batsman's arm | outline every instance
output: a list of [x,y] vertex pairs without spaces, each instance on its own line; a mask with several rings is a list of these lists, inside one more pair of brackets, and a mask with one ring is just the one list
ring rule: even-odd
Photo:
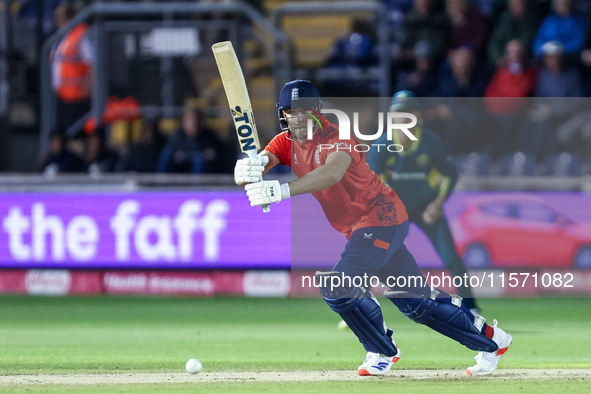
[[291,196],[309,193],[313,193],[330,187],[340,182],[351,163],[351,156],[344,152],[337,152],[329,153],[325,164],[308,173],[299,179],[289,183]]
[[317,192],[339,183],[351,163],[351,156],[344,152],[333,152],[327,158],[326,163],[307,174],[301,178],[290,183],[281,184],[276,180],[251,183],[245,186],[252,207],[253,206],[264,206],[273,203],[277,203],[294,195]]
[[259,156],[267,156],[269,159],[268,163],[265,166],[265,168],[263,174],[267,173],[270,170],[277,165],[281,163],[280,162],[279,158],[274,154],[266,150],[264,150],[259,153]]

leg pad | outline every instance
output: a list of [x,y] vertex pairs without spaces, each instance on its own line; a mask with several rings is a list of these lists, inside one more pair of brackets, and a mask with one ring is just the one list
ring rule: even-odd
[[[338,313],[356,335],[366,350],[370,352],[379,353],[392,357],[397,354],[397,350],[384,329],[384,324],[380,306],[369,290],[359,287],[348,287],[344,286],[337,288],[329,288],[321,286],[320,290],[326,302],[332,310]],[[338,275],[341,273],[335,272],[324,273],[322,272],[316,272],[317,279],[323,275]]]
[[383,295],[392,301],[401,311],[405,316],[418,323],[423,324],[444,335],[459,342],[470,349],[478,351],[493,352],[497,350],[498,346],[494,341],[481,332],[483,323],[482,318],[473,322],[463,309],[452,303],[452,299],[445,299],[433,297],[427,297],[417,294],[386,290]]

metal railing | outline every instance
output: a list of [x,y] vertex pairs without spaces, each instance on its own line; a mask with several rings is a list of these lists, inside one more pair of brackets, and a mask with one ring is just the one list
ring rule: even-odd
[[1,140],[0,165],[4,169],[9,161],[10,149],[10,137],[8,115],[9,117],[10,93],[10,64],[11,40],[11,0],[3,0],[0,4],[0,138]]
[[389,40],[388,15],[386,7],[380,2],[376,1],[319,1],[317,2],[287,2],[272,10],[270,14],[270,20],[276,27],[280,27],[282,20],[287,16],[300,14],[319,15],[349,14],[354,15],[359,12],[371,12],[375,15],[377,43],[377,56],[379,60],[378,65],[365,70],[357,69],[320,69],[314,70],[314,77],[319,80],[327,79],[370,80],[380,80],[379,97],[390,97],[390,67]]
[[[118,191],[127,192],[149,190],[211,190],[215,191],[232,190],[245,190],[235,185],[233,175],[229,174],[155,174],[121,173],[88,175],[83,173],[59,174],[53,176],[25,173],[2,173],[0,177],[0,192],[61,192],[65,191],[76,192]],[[591,175],[577,177],[539,176],[460,176],[455,191],[567,191],[591,193]],[[278,179],[282,182],[288,182],[292,180],[290,173],[270,176],[274,179]]]
[[[99,125],[107,102],[108,71],[107,59],[109,41],[105,38],[109,32],[128,32],[148,31],[157,27],[185,27],[190,26],[212,31],[226,30],[230,40],[234,43],[240,60],[244,59],[243,44],[246,28],[253,27],[249,32],[262,44],[272,61],[272,71],[275,81],[285,80],[289,74],[289,48],[287,36],[248,4],[238,1],[227,3],[198,3],[176,2],[143,3],[95,3],[83,9],[66,25],[47,39],[42,48],[41,61],[41,150],[47,152],[49,136],[56,124],[56,98],[51,79],[50,53],[58,44],[74,27],[83,22],[91,24],[95,34],[95,58],[91,112],[68,129],[67,133],[71,135],[81,130],[88,118],[93,115]],[[166,115],[179,115],[180,108],[174,107],[171,97],[170,87],[165,80],[162,92],[163,104],[161,108],[149,107],[142,107],[142,115],[159,111]],[[232,15],[232,20],[218,20],[210,17],[207,21],[203,16],[217,15]],[[163,67],[171,67],[170,62],[163,62]]]
[[[235,185],[233,175],[229,174],[152,174],[130,173],[114,173],[89,175],[85,173],[78,173],[58,174],[50,176],[40,174],[20,173],[2,173],[0,177],[0,192],[109,192],[127,192],[153,190],[187,190],[191,191],[204,190],[216,191],[237,190],[244,191],[245,188]],[[292,180],[290,174],[273,175],[273,179],[278,179],[282,182],[288,182]]]

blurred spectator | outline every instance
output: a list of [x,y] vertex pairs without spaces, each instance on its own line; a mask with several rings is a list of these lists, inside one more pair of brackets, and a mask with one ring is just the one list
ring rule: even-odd
[[536,35],[533,45],[534,55],[539,56],[544,54],[542,48],[545,43],[552,41],[557,41],[562,44],[564,53],[570,55],[578,53],[583,47],[585,38],[586,22],[583,16],[572,14],[572,0],[553,0],[553,7],[554,13],[545,18]]
[[493,10],[498,2],[500,1],[496,0],[473,0],[473,4],[477,7],[481,14],[487,17],[488,17],[492,16],[494,11]]
[[[543,67],[538,76],[535,92],[535,97],[581,97],[583,93],[580,74],[576,68],[566,68],[564,63],[565,59],[564,55],[566,51],[564,46],[558,41],[548,42],[542,46],[541,50],[544,55],[543,63]],[[567,111],[570,109],[568,104],[559,105],[558,106],[553,103],[552,107],[556,110],[560,108],[560,112]],[[565,100],[556,100],[558,104]],[[546,100],[537,100],[541,102]]]
[[413,57],[413,52],[419,43],[426,42],[430,47],[431,56],[437,57],[443,55],[445,51],[446,18],[444,14],[435,11],[433,4],[433,0],[414,0],[414,9],[406,15],[404,19],[403,32],[403,39],[400,50],[399,60],[407,60]]
[[552,41],[543,45],[541,50],[544,55],[543,67],[539,72],[534,93],[535,98],[533,108],[529,115],[529,119],[520,137],[520,150],[533,154],[539,159],[552,152],[556,144],[554,132],[558,126],[569,118],[571,114],[579,108],[581,103],[580,99],[573,99],[582,96],[582,89],[581,78],[578,70],[574,68],[565,68],[564,63],[564,48],[560,42]]
[[345,67],[349,66],[368,67],[377,64],[377,59],[374,53],[374,43],[370,34],[371,29],[366,21],[360,20],[354,20],[351,32],[345,36],[337,39],[330,52],[328,59],[326,63],[326,67]]
[[[413,7],[413,0],[382,0],[386,7],[386,11],[388,14],[388,27],[391,38],[393,42],[398,43],[402,40],[404,24],[407,15]],[[393,53],[397,53],[395,49]]]
[[94,133],[87,137],[87,145],[85,161],[88,168],[89,173],[94,174],[106,173],[114,171],[118,161],[118,156],[107,147],[104,134],[104,129],[101,127],[95,130]]
[[[351,32],[336,41],[331,50],[328,59],[324,65],[330,72],[325,79],[326,84],[324,88],[332,94],[336,96],[361,96],[374,94],[380,87],[377,82],[367,84],[367,81],[357,80],[348,76],[348,73],[356,73],[362,68],[372,67],[376,65],[378,60],[374,53],[374,42],[372,28],[367,21],[361,20],[354,20]],[[341,72],[340,69],[346,69]]]
[[471,6],[469,0],[448,0],[446,10],[449,22],[448,43],[451,50],[461,47],[468,47],[478,55],[482,54],[484,45],[486,44],[487,34],[487,21],[480,12],[477,7]]
[[[90,97],[92,86],[92,69],[94,61],[94,49],[88,37],[88,25],[81,23],[68,33],[52,52],[51,57],[53,80],[53,86],[57,95],[57,131],[65,135],[66,130],[90,111]],[[55,22],[58,29],[62,27],[74,17],[75,13],[73,6],[65,2],[57,7],[55,11]]]
[[402,13],[406,13],[407,12],[412,8],[412,4],[413,0],[382,0],[386,7],[389,11],[398,11]]
[[[504,98],[522,98],[531,96],[536,83],[537,70],[527,65],[526,60],[526,47],[522,41],[515,39],[506,44],[505,55],[493,75],[490,83],[485,92],[485,97]],[[493,113],[509,113],[515,111],[524,100],[487,100],[487,104]]]
[[488,57],[489,61],[495,64],[502,60],[505,53],[505,49],[510,40],[518,39],[523,43],[526,49],[525,55],[528,55],[539,25],[537,16],[528,8],[528,0],[508,0],[508,8],[500,17],[494,28],[488,47]]
[[585,96],[591,96],[591,29],[587,29],[586,36],[585,49],[581,52],[580,59],[585,75]]
[[478,121],[480,117],[481,110],[478,106],[481,101],[469,98],[476,97],[482,97],[488,83],[489,74],[485,66],[476,63],[476,58],[473,52],[467,48],[459,48],[450,53],[448,61],[441,68],[439,85],[437,97],[454,97],[463,99],[447,100],[442,100],[434,109],[428,110],[427,115],[434,123],[441,122],[444,126],[443,137],[445,142],[450,148],[453,154],[458,154],[476,150],[483,145],[481,135],[483,126]]
[[206,173],[215,173],[219,172],[218,163],[224,153],[220,149],[222,143],[213,131],[204,127],[201,114],[196,109],[186,106],[182,120],[182,127],[170,136],[167,143],[159,157],[157,165],[157,172]]
[[477,59],[473,51],[465,47],[461,47],[451,52],[448,58],[448,62],[444,63],[441,68],[438,92],[438,96],[443,97],[482,97],[488,83],[489,74],[485,66],[476,66]]
[[516,150],[518,130],[522,127],[524,117],[523,107],[527,97],[531,95],[535,87],[537,70],[527,66],[525,59],[526,48],[520,40],[512,40],[507,44],[505,56],[493,76],[485,94],[485,103],[493,117],[495,128],[494,133],[490,133],[488,140],[488,150],[495,159],[503,153]]
[[432,52],[429,43],[425,41],[421,41],[416,45],[413,53],[415,66],[414,71],[407,73],[402,73],[399,77],[399,82],[396,91],[407,90],[412,91],[418,97],[432,97],[437,91],[439,79],[436,71]]
[[42,21],[41,30],[43,34],[48,35],[56,29],[54,18],[54,13],[57,7],[65,1],[63,0],[25,0],[20,8],[19,13],[20,16],[33,22],[33,26],[37,25],[39,18],[39,4],[43,2],[43,15],[41,15]]
[[58,173],[79,172],[85,171],[85,165],[83,160],[67,148],[64,136],[57,133],[51,135],[49,143],[49,150],[45,159],[43,159],[42,165],[45,175],[54,175]]
[[158,120],[151,122],[144,121],[141,130],[138,141],[130,145],[127,157],[123,159],[120,168],[123,171],[133,171],[143,173],[148,173],[155,172],[159,156],[162,150],[161,136],[158,131]]

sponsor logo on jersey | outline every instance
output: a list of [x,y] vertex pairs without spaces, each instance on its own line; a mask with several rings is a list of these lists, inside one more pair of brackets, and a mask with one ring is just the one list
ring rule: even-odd
[[420,180],[424,180],[427,178],[426,174],[422,172],[402,173],[393,172],[392,175],[392,180],[399,181],[409,181]]
[[430,164],[430,159],[428,155],[424,154],[419,154],[421,155],[418,155],[415,161],[418,166],[422,166],[423,167],[428,166],[429,162]]

